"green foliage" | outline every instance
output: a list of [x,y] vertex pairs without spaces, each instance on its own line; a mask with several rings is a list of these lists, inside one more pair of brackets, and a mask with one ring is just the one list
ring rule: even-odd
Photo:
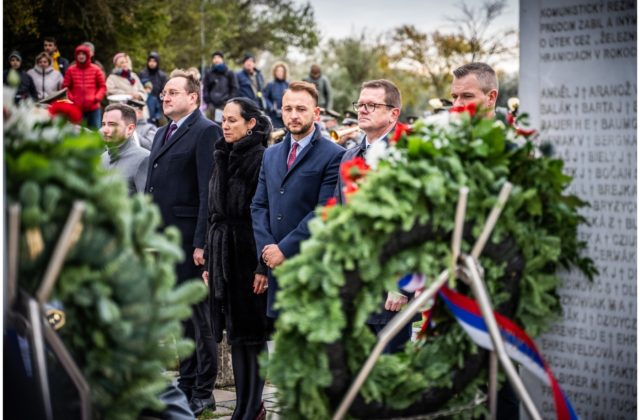
[[[421,272],[432,280],[450,263],[449,240],[459,189],[466,185],[470,190],[466,218],[476,238],[503,184],[509,180],[515,187],[490,241],[496,243],[506,236],[514,238],[525,262],[515,320],[534,336],[545,330],[559,314],[560,306],[556,290],[561,281],[554,272],[561,266],[576,266],[589,276],[595,272],[592,261],[579,256],[586,245],[576,239],[577,226],[584,221],[577,211],[585,203],[564,191],[572,179],[562,173],[562,161],[545,157],[536,158],[531,144],[516,136],[515,130],[498,121],[464,113],[444,122],[416,123],[413,134],[404,137],[366,177],[346,205],[322,210],[326,217],[310,221],[311,238],[302,244],[301,252],[276,270],[280,288],[276,303],[281,313],[276,325],[275,352],[269,360],[262,360],[269,377],[278,388],[286,418],[330,418],[331,410],[323,390],[331,383],[326,346],[342,340],[350,369],[357,373],[376,341],[364,322],[368,315],[378,309],[381,293],[395,288],[396,279],[406,272]],[[428,388],[452,387],[450,372],[464,366],[466,356],[478,350],[439,303],[435,311],[438,326],[425,340],[408,346],[402,354],[382,357],[360,392],[366,401],[376,400],[396,409],[407,407]],[[447,232],[444,240],[432,240],[393,255],[381,253],[394,231],[410,231],[417,224],[431,223],[434,230]],[[497,304],[513,298],[503,286],[504,267],[482,256],[486,282],[493,302]],[[351,320],[346,319],[339,296],[346,282],[345,271],[358,270],[363,284],[353,301],[355,312]],[[449,406],[471,401],[478,384],[476,380],[448,402]],[[462,251],[468,253],[473,243],[464,241]]]
[[204,297],[207,292],[201,281],[189,282],[176,287],[174,265],[183,258],[178,231],[172,226],[160,231],[160,212],[147,195],[128,198],[126,184],[100,169],[99,162],[104,145],[97,133],[79,130],[59,119],[50,122],[46,111],[24,108],[16,111],[5,126],[5,157],[8,204],[20,203],[22,207],[22,231],[40,232],[44,245],[43,251],[33,253],[32,246],[22,234],[19,273],[20,287],[31,294],[37,289],[74,201],[83,200],[86,206],[80,235],[68,254],[52,295],[64,308],[66,323],[59,333],[90,385],[95,419],[133,419],[145,407],[160,409],[162,405],[157,396],[169,382],[162,372],[175,363],[176,349],[182,357],[192,350],[194,344],[182,338],[180,320],[190,316],[190,306]]
[[292,0],[203,0],[199,1],[163,0],[89,0],[82,2],[63,0],[50,3],[39,1],[10,0],[5,2],[4,31],[6,48],[19,48],[26,60],[22,68],[32,65],[32,58],[42,50],[42,37],[49,35],[59,36],[59,47],[63,55],[72,61],[75,47],[85,41],[92,41],[96,47],[96,58],[104,65],[107,72],[111,71],[113,54],[123,51],[131,55],[135,71],[145,67],[148,51],[159,51],[162,60],[161,67],[168,71],[178,67],[200,66],[201,56],[209,66],[211,53],[216,50],[225,51],[228,63],[239,60],[246,51],[256,53],[265,50],[279,56],[290,46],[306,49],[314,48],[318,42],[313,10],[309,4],[299,4]]

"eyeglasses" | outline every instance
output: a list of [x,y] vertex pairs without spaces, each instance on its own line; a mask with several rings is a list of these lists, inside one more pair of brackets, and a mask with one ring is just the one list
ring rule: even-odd
[[189,93],[185,91],[174,90],[170,90],[168,91],[162,91],[159,96],[159,98],[162,102],[163,101],[165,97],[170,97],[172,98],[182,93]]
[[375,112],[375,111],[377,107],[383,107],[394,108],[394,106],[393,105],[377,103],[363,103],[353,102],[352,105],[353,105],[353,109],[357,112],[362,108],[367,112]]

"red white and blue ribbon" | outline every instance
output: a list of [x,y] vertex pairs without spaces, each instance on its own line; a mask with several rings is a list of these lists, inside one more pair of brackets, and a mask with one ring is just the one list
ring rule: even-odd
[[[532,339],[519,327],[513,321],[493,311],[502,336],[507,354],[541,380],[552,388],[557,417],[558,420],[575,420],[579,419],[568,398],[559,385],[547,363],[545,362]],[[479,346],[489,350],[493,350],[493,344],[478,304],[472,299],[444,286],[438,293],[445,303],[449,310],[474,342]],[[421,276],[416,275],[416,277],[411,278],[403,277],[405,286],[415,287]]]

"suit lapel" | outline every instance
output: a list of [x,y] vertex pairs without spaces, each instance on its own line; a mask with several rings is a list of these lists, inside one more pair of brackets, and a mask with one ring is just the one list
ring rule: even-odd
[[164,145],[162,142],[170,124],[165,125],[159,132],[160,136],[160,143],[158,146],[157,153],[152,160],[154,160],[162,155],[180,140],[189,130],[191,126],[196,120],[198,116],[196,113],[200,112],[197,108],[172,135]]

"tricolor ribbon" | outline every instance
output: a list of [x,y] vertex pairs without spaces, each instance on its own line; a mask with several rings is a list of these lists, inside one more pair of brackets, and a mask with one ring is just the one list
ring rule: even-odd
[[[513,321],[493,311],[504,343],[507,354],[545,383],[551,387],[553,395],[558,420],[575,420],[579,419],[568,398],[561,388],[547,363],[545,362],[532,339],[519,327]],[[474,300],[447,287],[443,287],[438,293],[445,303],[449,310],[474,342],[480,347],[493,351],[493,344],[485,322],[478,305]],[[425,278],[420,275],[407,275],[398,282],[399,287],[420,288],[418,281]]]

